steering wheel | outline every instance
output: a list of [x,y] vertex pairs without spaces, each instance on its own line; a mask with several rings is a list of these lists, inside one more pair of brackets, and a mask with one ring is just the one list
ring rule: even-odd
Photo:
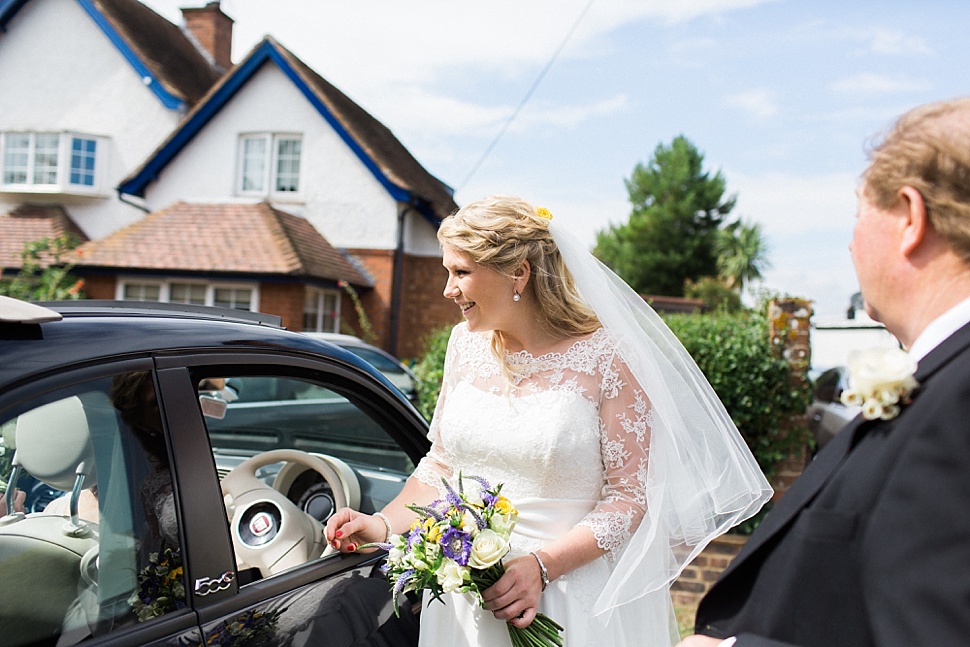
[[318,457],[299,450],[280,449],[261,453],[241,463],[222,479],[221,488],[228,513],[231,517],[231,532],[239,568],[258,568],[264,578],[321,556],[327,546],[322,523],[303,511],[282,493],[266,484],[255,475],[259,468],[278,462],[297,463],[320,474],[329,486],[337,508],[348,506],[346,490],[339,474],[329,463]]

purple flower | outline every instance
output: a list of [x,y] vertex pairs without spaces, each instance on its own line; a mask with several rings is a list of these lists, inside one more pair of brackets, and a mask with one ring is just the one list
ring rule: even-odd
[[394,595],[397,596],[402,593],[416,572],[414,569],[408,569],[399,575],[395,583],[394,590]]
[[453,560],[458,564],[462,566],[467,566],[470,557],[472,545],[471,536],[458,528],[452,527],[444,533],[439,541],[445,556]]
[[464,502],[459,492],[456,492],[443,478],[442,481],[447,493],[446,498],[449,504],[453,507],[458,507]]

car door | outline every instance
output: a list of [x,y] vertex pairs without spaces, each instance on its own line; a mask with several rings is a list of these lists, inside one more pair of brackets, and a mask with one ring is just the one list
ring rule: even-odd
[[27,484],[43,483],[43,495],[20,510],[13,493],[4,502],[6,514],[0,521],[0,646],[85,644],[178,646],[202,644],[202,634],[185,593],[183,528],[166,428],[159,406],[159,391],[150,359],[110,362],[48,376],[18,387],[0,395],[0,428],[3,432],[0,472],[11,493]]
[[[380,569],[382,552],[350,555],[328,554],[322,534],[323,525],[336,506],[346,504],[367,513],[380,509],[397,494],[428,446],[426,424],[403,399],[359,367],[343,362],[256,352],[158,358],[158,372],[172,435],[180,491],[183,495],[183,511],[193,607],[198,611],[205,644],[232,645],[243,644],[335,646],[416,644],[419,605],[403,604],[400,615],[394,615],[388,583]],[[233,550],[230,563],[207,545],[214,536],[216,546],[228,541]]]

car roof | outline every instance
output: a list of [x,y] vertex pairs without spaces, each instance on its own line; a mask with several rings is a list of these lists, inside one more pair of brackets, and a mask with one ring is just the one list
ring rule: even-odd
[[79,300],[66,302],[43,302],[36,304],[62,316],[59,320],[15,322],[0,320],[0,391],[31,376],[89,362],[93,359],[119,359],[187,351],[241,349],[274,349],[285,352],[322,354],[383,378],[375,369],[352,353],[322,340],[318,340],[281,328],[279,317],[236,310],[175,304],[141,303],[110,301]]

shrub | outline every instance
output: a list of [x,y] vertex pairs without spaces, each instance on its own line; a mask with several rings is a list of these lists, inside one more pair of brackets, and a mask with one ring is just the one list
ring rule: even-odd
[[749,311],[734,314],[722,313],[702,315],[667,315],[665,320],[704,373],[728,411],[767,477],[771,479],[778,463],[789,455],[790,451],[804,445],[808,438],[807,426],[793,422],[794,417],[804,412],[809,400],[809,381],[793,379],[793,368],[769,339],[767,315],[764,311]]
[[71,252],[79,243],[74,236],[65,234],[54,238],[44,238],[26,243],[21,254],[21,268],[10,278],[4,278],[4,269],[0,267],[0,294],[27,301],[35,300],[40,301],[77,299],[82,297],[83,281],[71,275],[73,264],[67,260]]
[[435,329],[425,337],[422,343],[423,352],[420,360],[411,368],[418,379],[417,386],[419,401],[418,410],[427,420],[431,420],[439,395],[443,377],[443,371],[445,356],[452,326],[443,326]]

